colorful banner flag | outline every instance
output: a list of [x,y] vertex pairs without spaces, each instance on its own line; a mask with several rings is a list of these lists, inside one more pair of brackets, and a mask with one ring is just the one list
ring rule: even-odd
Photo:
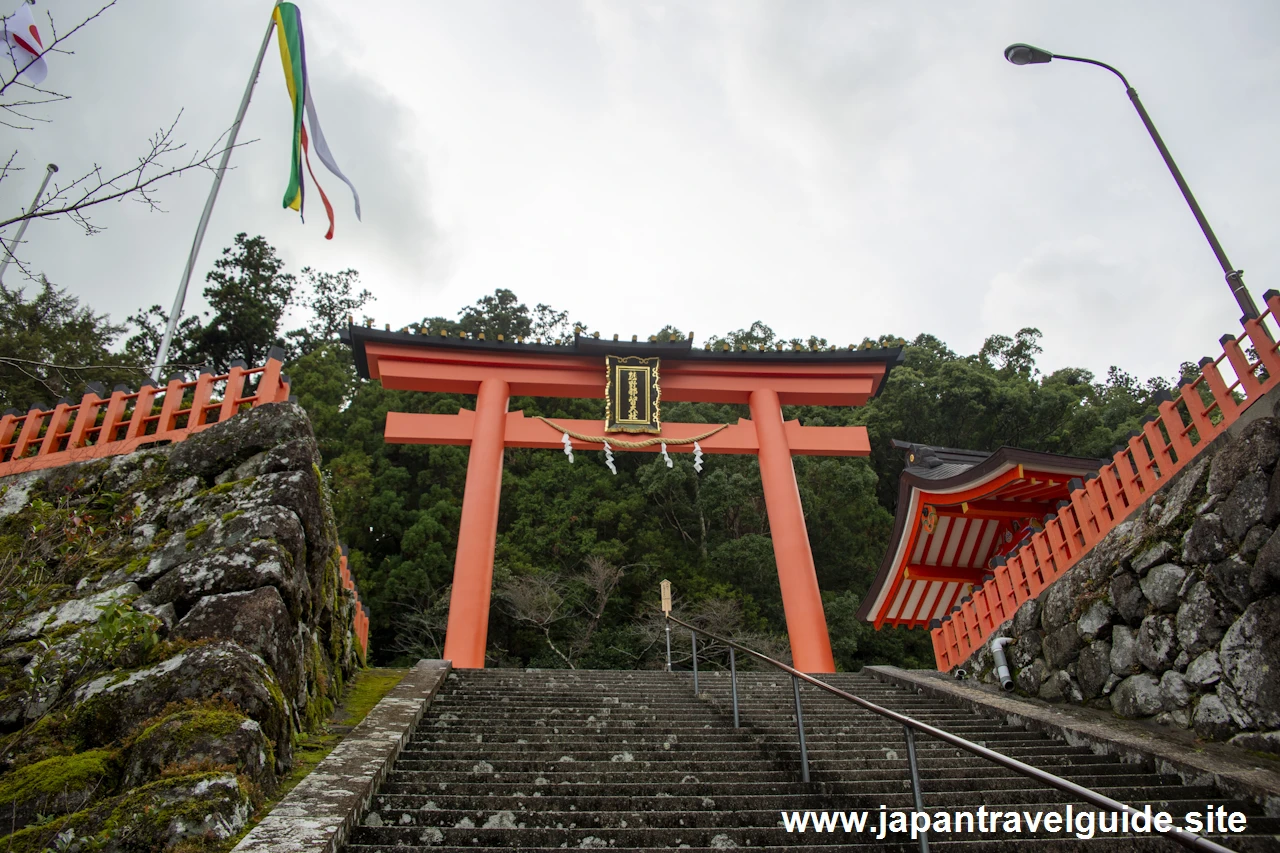
[[29,4],[24,0],[16,12],[3,20],[5,42],[16,71],[20,71],[19,77],[26,83],[39,86],[47,76],[47,64],[41,55],[44,47]]
[[316,113],[307,72],[304,37],[300,11],[295,4],[286,2],[278,4],[273,13],[286,84],[293,109],[293,128],[290,177],[282,205],[304,214],[304,165],[319,193],[330,223],[325,239],[332,239],[335,225],[333,208],[315,176],[309,160],[309,149],[313,146],[321,163],[352,190],[357,219],[362,218],[358,193],[353,184],[340,170],[327,144]]

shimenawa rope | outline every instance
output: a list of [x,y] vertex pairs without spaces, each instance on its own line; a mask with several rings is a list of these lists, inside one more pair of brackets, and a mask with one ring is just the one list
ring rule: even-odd
[[571,431],[542,416],[535,416],[541,421],[571,438],[590,443],[606,444],[615,447],[626,449],[636,449],[653,446],[664,443],[670,445],[684,445],[693,444],[710,437],[727,428],[728,424],[720,425],[705,433],[697,436],[685,438],[664,438],[659,436],[639,441],[627,441],[604,436],[588,436]]

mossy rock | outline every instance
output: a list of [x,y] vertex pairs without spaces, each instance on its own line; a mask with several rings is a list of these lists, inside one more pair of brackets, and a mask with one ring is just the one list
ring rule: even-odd
[[89,846],[97,853],[151,853],[172,848],[184,841],[222,841],[237,835],[245,826],[252,811],[251,794],[234,774],[222,772],[204,772],[178,777],[162,779],[42,826],[31,826],[0,839],[0,844],[7,853],[40,853],[51,846],[60,832],[71,832],[84,849]]
[[124,787],[132,788],[157,779],[169,768],[184,765],[210,765],[234,767],[236,773],[245,775],[256,784],[267,787],[274,783],[274,755],[271,746],[258,723],[225,702],[203,702],[168,714],[146,728],[133,740],[124,763]]
[[217,496],[224,495],[249,486],[253,483],[254,477],[248,477],[222,483],[204,491],[202,494],[206,496]]
[[234,468],[256,454],[301,437],[314,443],[314,434],[305,412],[295,403],[274,403],[256,407],[208,430],[192,435],[177,445],[169,456],[168,473],[173,479],[195,475],[211,481],[217,474]]
[[261,725],[263,732],[276,746],[277,771],[286,771],[292,762],[289,746],[292,730],[291,717],[277,681],[263,660],[231,641],[221,640],[184,650],[173,657],[147,668],[100,677],[76,689],[65,727],[69,738],[85,747],[103,745],[126,738],[139,721],[159,715],[171,702],[225,700]]
[[185,532],[185,537],[187,541],[187,549],[193,548],[192,541],[201,536],[207,531],[209,526],[208,520],[197,523]]
[[181,639],[231,639],[247,650],[260,656],[270,666],[286,695],[292,699],[297,697],[303,670],[302,649],[296,625],[276,586],[263,586],[251,591],[209,595],[200,599],[174,628],[173,637]]
[[90,801],[113,793],[119,779],[119,752],[111,749],[97,749],[68,755],[51,757],[20,768],[0,780],[0,812],[11,825],[24,826],[34,821],[38,815],[55,815],[71,813],[83,809]]
[[82,493],[99,485],[103,476],[111,466],[112,459],[101,459],[72,464],[49,469],[42,477],[45,494],[56,497],[71,493]]

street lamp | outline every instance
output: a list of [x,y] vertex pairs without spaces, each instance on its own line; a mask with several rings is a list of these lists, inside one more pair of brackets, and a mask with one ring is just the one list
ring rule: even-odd
[[1055,54],[1027,44],[1017,43],[1005,48],[1005,58],[1014,65],[1042,64],[1057,59],[1083,63],[1098,66],[1115,74],[1124,84],[1129,97],[1176,182],[1220,264],[1228,284],[1243,314],[1244,319],[1258,319],[1258,310],[1243,281],[1243,272],[1232,266],[1197,202],[1141,102],[1136,91],[1118,70],[1107,64],[1086,58]]

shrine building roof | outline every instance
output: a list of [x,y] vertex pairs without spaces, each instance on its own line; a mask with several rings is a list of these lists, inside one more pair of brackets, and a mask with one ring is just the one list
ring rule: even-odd
[[1034,531],[1043,526],[1043,516],[1056,511],[1058,502],[1069,498],[1071,479],[1092,477],[1105,462],[1100,460],[1002,447],[990,453],[893,441],[893,447],[904,452],[906,465],[901,475],[893,535],[881,566],[857,612],[858,618],[876,625],[924,627],[950,611],[989,575],[996,561],[1023,546]]

